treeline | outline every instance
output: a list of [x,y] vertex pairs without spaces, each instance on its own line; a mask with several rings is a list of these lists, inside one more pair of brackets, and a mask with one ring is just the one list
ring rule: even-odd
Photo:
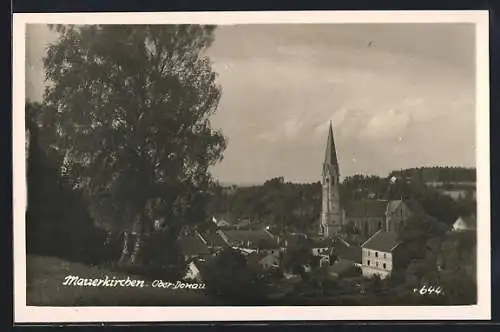
[[75,191],[71,187],[61,175],[56,163],[50,158],[48,152],[43,149],[40,144],[40,135],[39,128],[27,119],[27,130],[29,130],[29,146],[27,162],[27,180],[28,204],[26,214],[26,249],[28,254],[34,254],[56,256],[72,261],[80,261],[86,263],[98,263],[97,259],[102,256],[97,253],[103,249],[105,234],[102,230],[94,226],[94,223],[88,212],[87,205],[81,196]]
[[[308,184],[285,182],[283,176],[266,181],[263,185],[247,187],[219,187],[214,193],[210,206],[212,215],[223,215],[235,219],[246,219],[257,224],[265,224],[276,228],[280,231],[289,230],[304,231],[317,229],[321,211],[321,184],[317,182]],[[476,202],[472,196],[456,200],[444,195],[434,188],[427,186],[423,182],[404,181],[400,179],[394,182],[389,181],[393,173],[386,178],[370,175],[357,175],[346,177],[342,182],[339,189],[341,205],[351,200],[370,199],[386,199],[390,200],[411,199],[418,201],[426,212],[441,222],[450,225],[461,215],[469,215],[475,212]]]
[[437,166],[435,167],[426,167],[412,168],[391,172],[390,177],[395,176],[410,178],[414,181],[424,182],[442,182],[446,183],[451,182],[472,182],[476,181],[476,168],[454,167],[441,167]]
[[219,187],[214,194],[211,204],[211,213],[217,215],[224,215],[231,218],[248,220],[252,223],[265,224],[278,228],[283,231],[288,230],[305,230],[318,220],[321,209],[321,186],[319,182],[306,184],[302,184],[285,182],[283,176],[266,181],[263,185],[246,187],[233,187],[229,190],[223,187]]

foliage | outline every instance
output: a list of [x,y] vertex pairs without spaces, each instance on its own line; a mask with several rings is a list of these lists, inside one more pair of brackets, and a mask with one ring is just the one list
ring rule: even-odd
[[407,178],[411,178],[413,181],[424,182],[476,182],[476,171],[474,168],[454,167],[435,167],[429,167],[411,168],[403,170],[391,172],[390,177],[395,176]]
[[[219,187],[210,204],[212,214],[218,214],[229,215],[234,218],[239,218],[252,220],[256,223],[271,225],[277,233],[297,231],[317,231],[321,209],[321,186],[319,182],[307,184],[287,182],[281,177],[268,180],[263,184],[250,187],[223,188]],[[445,223],[450,225],[461,215],[468,215],[475,212],[476,202],[471,193],[456,201],[440,192],[439,189],[428,187],[424,182],[403,178],[399,175],[401,171],[393,171],[387,178],[371,175],[355,175],[346,177],[340,185],[340,197],[341,205],[351,200],[368,199],[411,199],[417,201],[429,215]],[[345,225],[343,231],[346,236],[355,240],[358,236],[353,225]],[[397,181],[391,184],[390,178],[394,175],[398,175]],[[458,172],[461,169],[449,168]]]
[[264,302],[269,291],[266,281],[268,277],[265,272],[260,267],[253,265],[248,265],[245,258],[241,252],[230,248],[226,248],[208,262],[202,272],[202,276],[207,286],[208,293],[222,299],[228,300],[234,305],[244,304],[245,305],[260,304]]
[[305,231],[318,222],[321,208],[321,194],[319,182],[310,184],[298,184],[285,182],[283,178],[274,178],[267,181],[262,185],[249,187],[238,187],[233,190],[225,190],[221,188],[213,198],[212,205],[212,210],[214,214],[228,214],[234,218],[249,219],[256,223],[271,225],[275,227],[275,232],[280,233],[290,232],[294,230]]
[[89,200],[90,209],[97,222],[122,230],[130,229],[137,223],[141,232],[151,229],[154,220],[162,219],[169,232],[178,233],[184,224],[192,224],[205,219],[205,206],[213,183],[207,168],[221,160],[226,143],[221,133],[211,128],[210,116],[215,112],[221,93],[209,60],[203,53],[212,42],[214,27],[194,25],[167,26],[149,25],[95,25],[89,26],[57,25],[51,27],[60,35],[55,44],[49,46],[44,62],[48,83],[44,96],[44,115],[36,115],[36,119],[47,133],[47,145],[54,147],[64,159],[60,165],[62,174]]
[[312,245],[310,239],[305,239],[299,238],[293,245],[289,245],[284,252],[282,257],[281,264],[284,270],[291,271],[292,273],[299,274],[303,277],[305,277],[305,274],[303,266],[306,265],[314,265],[314,257],[312,251]]
[[30,141],[27,162],[27,170],[28,204],[26,214],[26,233],[27,253],[33,253],[59,257],[69,260],[95,264],[100,262],[102,258],[100,252],[103,248],[105,233],[102,229],[95,227],[86,207],[86,203],[80,195],[72,190],[69,184],[59,173],[52,158],[57,153],[50,149],[43,149],[40,141],[44,140],[47,133],[44,129],[37,126],[33,116],[33,110],[41,110],[41,105],[27,102],[26,107],[26,127],[30,134]]

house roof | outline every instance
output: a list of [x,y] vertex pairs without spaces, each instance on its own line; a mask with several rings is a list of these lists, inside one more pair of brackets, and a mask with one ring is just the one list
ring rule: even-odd
[[209,232],[205,232],[201,235],[205,241],[206,241],[208,246],[217,247],[223,247],[228,245],[225,241],[221,236],[221,235],[215,232],[213,232],[207,231]]
[[372,237],[370,237],[367,241],[360,246],[363,248],[379,251],[386,252],[390,252],[401,243],[401,242],[397,234],[391,232],[387,232],[382,230],[378,230]]
[[209,249],[199,238],[190,236],[188,237],[184,237],[177,240],[178,246],[179,244],[180,249],[184,255],[203,255],[210,254],[210,250]]
[[373,200],[365,199],[363,200],[355,200],[347,202],[344,208],[346,217],[351,218],[375,217],[378,218],[385,217],[387,208],[388,202],[387,200]]
[[471,216],[462,216],[458,218],[455,222],[455,224],[461,221],[465,224],[468,229],[475,229],[476,227],[477,222],[476,221],[476,217],[473,215],[469,215]]
[[231,243],[245,241],[257,242],[261,240],[268,241],[274,241],[274,237],[268,232],[264,230],[244,229],[230,229],[226,230],[222,230],[220,231],[230,244]]
[[352,246],[348,247],[339,247],[335,252],[336,254],[340,259],[349,261],[360,264],[362,260],[362,248],[359,246]]

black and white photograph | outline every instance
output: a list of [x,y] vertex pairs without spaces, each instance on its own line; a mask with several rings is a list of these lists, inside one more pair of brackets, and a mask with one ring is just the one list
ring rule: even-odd
[[15,300],[20,319],[67,321],[74,319],[105,321],[109,312],[117,321],[152,320],[409,319],[443,318],[466,319],[488,318],[490,314],[488,17],[487,12],[460,12],[450,13],[302,13],[239,13],[124,14],[111,16],[104,14],[24,14],[14,18],[14,74],[14,192]]

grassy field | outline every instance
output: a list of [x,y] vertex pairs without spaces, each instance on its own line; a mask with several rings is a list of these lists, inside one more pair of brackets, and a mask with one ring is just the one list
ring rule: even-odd
[[121,274],[100,268],[87,266],[82,264],[69,262],[53,257],[49,257],[28,255],[26,264],[27,272],[27,305],[34,306],[200,306],[223,305],[219,301],[204,294],[202,290],[188,289],[179,289],[153,288],[147,281],[144,288],[128,287],[93,287],[67,286],[63,285],[66,276],[73,275],[83,278],[107,278],[127,279],[146,280],[139,276]]

